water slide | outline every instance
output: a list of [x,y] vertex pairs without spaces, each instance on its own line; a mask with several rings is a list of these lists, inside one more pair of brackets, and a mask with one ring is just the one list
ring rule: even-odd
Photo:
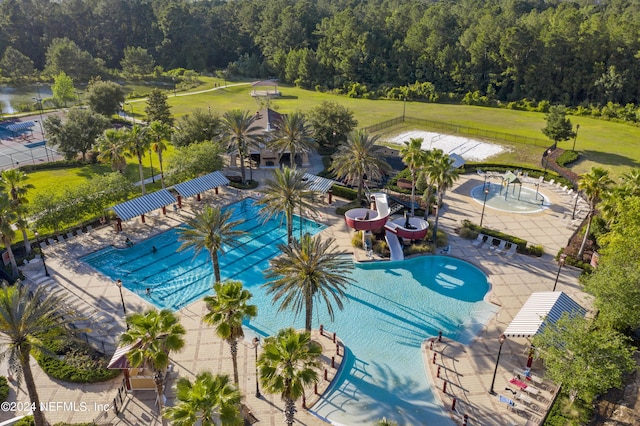
[[389,247],[390,251],[390,260],[395,261],[404,260],[403,250],[398,237],[395,233],[388,231],[390,230],[385,230],[385,239]]

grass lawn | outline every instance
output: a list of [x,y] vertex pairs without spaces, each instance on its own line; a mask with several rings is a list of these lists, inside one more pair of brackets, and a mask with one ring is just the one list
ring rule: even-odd
[[[590,118],[570,116],[572,123],[580,125],[576,148],[582,155],[580,161],[573,165],[573,170],[579,174],[587,172],[594,166],[599,165],[610,170],[614,178],[628,172],[630,168],[640,166],[640,128],[626,124]],[[544,113],[471,106],[406,102],[406,115],[413,117],[477,128],[489,131],[508,133],[540,139],[544,139],[541,129],[546,126]],[[284,96],[270,101],[270,107],[282,113],[288,113],[296,110],[307,111],[325,101],[337,102],[353,111],[361,128],[390,119],[401,116],[403,111],[403,101],[354,99],[343,96],[300,89],[295,87],[278,86]],[[230,109],[257,110],[265,105],[250,96],[251,86],[247,83],[230,83],[239,85],[202,92],[221,80],[204,77],[205,86],[198,88],[199,93],[186,96],[178,91],[178,96],[169,95],[168,101],[176,118],[197,108],[221,115]],[[539,166],[543,148],[511,144],[513,151],[496,158],[496,161],[511,161],[532,166]],[[142,119],[145,101],[132,101],[135,114]],[[571,149],[573,144],[572,140],[560,144],[560,148]]]

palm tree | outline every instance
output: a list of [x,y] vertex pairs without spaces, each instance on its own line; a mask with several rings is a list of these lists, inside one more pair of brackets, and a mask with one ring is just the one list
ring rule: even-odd
[[212,207],[207,205],[201,212],[187,222],[187,226],[178,228],[180,233],[179,240],[183,242],[178,251],[193,247],[196,256],[204,249],[208,250],[213,266],[214,274],[216,282],[220,282],[221,279],[218,252],[224,254],[226,245],[234,247],[239,246],[238,237],[245,234],[244,230],[233,229],[242,223],[242,220],[230,221],[233,212],[229,210],[224,211],[217,207]]
[[237,151],[240,158],[240,164],[242,180],[246,182],[245,173],[245,167],[244,162],[248,154],[251,146],[255,146],[261,137],[262,130],[259,126],[255,125],[256,116],[247,111],[237,109],[225,112],[222,118],[221,125],[221,132],[220,137],[227,144],[229,151]]
[[412,179],[411,200],[411,216],[415,216],[415,196],[416,176],[421,167],[424,165],[427,157],[426,151],[422,150],[422,144],[424,140],[421,138],[411,138],[410,141],[404,143],[400,150],[400,154],[404,163],[409,167]]
[[178,317],[172,312],[166,309],[159,311],[154,309],[141,313],[135,313],[127,316],[127,331],[122,334],[120,340],[123,345],[133,345],[132,349],[128,352],[127,357],[131,366],[135,368],[139,367],[152,369],[154,373],[154,380],[156,388],[159,411],[161,414],[163,410],[164,378],[170,361],[169,357],[170,351],[179,351],[184,347],[186,330],[180,323]]
[[12,278],[18,278],[18,269],[15,257],[11,245],[15,237],[15,232],[12,226],[17,220],[16,208],[9,198],[7,194],[1,192],[0,197],[0,238],[6,249],[11,263],[12,271]]
[[277,215],[284,213],[286,221],[287,231],[287,240],[290,244],[293,238],[293,215],[297,206],[301,212],[303,208],[312,211],[317,210],[313,202],[315,197],[315,193],[309,189],[309,183],[303,180],[304,175],[300,172],[285,166],[282,170],[276,168],[273,173],[274,179],[267,179],[265,183],[264,196],[256,202],[256,205],[261,206],[260,214],[264,217],[265,221]]
[[304,309],[305,313],[305,329],[311,332],[314,298],[326,303],[328,313],[333,322],[334,315],[332,300],[341,311],[343,307],[342,300],[345,296],[344,290],[351,281],[347,273],[353,269],[353,263],[338,252],[333,250],[334,238],[329,238],[323,242],[319,236],[312,237],[307,232],[300,241],[294,240],[291,245],[280,245],[281,255],[271,260],[269,269],[265,273],[266,279],[274,279],[263,284],[267,289],[267,294],[273,294],[274,303],[281,300],[279,310],[292,308],[297,314]]
[[43,337],[61,339],[67,337],[65,325],[71,320],[68,313],[61,309],[64,305],[64,300],[47,292],[44,287],[37,287],[32,293],[28,287],[18,282],[11,287],[4,281],[0,287],[0,343],[4,349],[0,353],[0,359],[8,361],[9,372],[15,375],[20,382],[23,377],[31,403],[36,408],[32,411],[36,426],[44,426],[48,424],[44,414],[41,410],[39,397],[30,364],[30,354],[32,349],[46,351],[43,342]]
[[630,172],[623,174],[622,179],[623,177],[623,185],[626,191],[629,196],[640,196],[640,168],[633,168]]
[[27,229],[28,225],[27,221],[23,219],[23,213],[25,213],[24,205],[28,203],[28,199],[26,197],[28,190],[33,189],[34,185],[26,183],[28,176],[27,174],[17,169],[7,169],[9,170],[4,170],[0,176],[0,183],[8,194],[12,203],[16,208],[17,223],[22,232],[24,244],[25,244],[25,251],[28,255],[31,251],[31,246],[27,234]]
[[589,236],[593,217],[595,214],[596,206],[600,200],[602,195],[608,191],[613,182],[609,177],[609,171],[598,167],[593,167],[590,172],[581,176],[578,183],[579,190],[582,190],[587,198],[589,205],[588,219],[584,237],[577,255],[579,259],[583,256]]
[[285,423],[289,426],[293,426],[296,409],[295,402],[304,395],[304,388],[318,381],[318,374],[316,369],[320,368],[319,358],[322,353],[321,345],[311,341],[310,332],[296,332],[292,327],[278,331],[278,335],[266,338],[263,347],[263,351],[258,360],[259,377],[264,390],[273,394],[279,393],[285,404]]
[[237,387],[239,383],[237,357],[237,349],[238,341],[244,337],[242,325],[244,320],[252,318],[257,315],[257,306],[247,304],[252,295],[248,290],[244,289],[240,281],[227,281],[223,283],[217,282],[213,286],[215,293],[213,296],[207,296],[203,299],[210,312],[203,317],[204,322],[215,327],[217,336],[229,343],[233,366],[234,382]]
[[378,135],[371,137],[363,128],[349,133],[346,144],[340,146],[334,155],[332,164],[330,170],[340,179],[346,179],[351,182],[358,181],[357,201],[361,203],[364,184],[365,179],[380,179],[384,174],[392,169],[384,159],[381,152],[384,147],[375,144],[379,137]]
[[123,173],[126,166],[126,159],[128,154],[126,148],[123,130],[119,129],[107,129],[98,140],[98,152],[99,150],[98,160],[104,162],[110,163],[112,170]]
[[163,166],[163,153],[167,148],[167,141],[169,141],[172,133],[172,128],[167,124],[160,121],[152,121],[149,126],[149,133],[150,137],[153,142],[151,146],[152,151],[156,153],[158,157],[161,176],[161,180],[162,188],[165,189]]
[[426,152],[423,166],[420,170],[419,174],[418,181],[423,181],[425,185],[423,196],[426,206],[424,217],[425,221],[427,219],[431,206],[432,193],[434,184],[431,165],[440,161],[445,155],[443,150],[436,148]]
[[437,205],[435,221],[432,237],[434,244],[437,244],[437,233],[439,218],[439,206],[441,206],[446,189],[452,186],[459,176],[459,170],[452,168],[454,160],[445,154],[445,155],[432,158],[432,162],[426,166],[428,168],[431,180],[436,187],[438,195],[437,198]]
[[196,424],[203,426],[217,426],[216,419],[219,419],[222,425],[243,425],[243,420],[239,408],[242,396],[239,390],[230,383],[228,375],[218,375],[214,376],[208,372],[204,372],[197,375],[193,383],[188,378],[182,377],[176,382],[176,394],[177,402],[174,406],[165,408],[164,416],[175,426],[192,426]]
[[125,131],[126,148],[130,155],[137,157],[138,161],[140,178],[142,193],[144,195],[146,194],[146,190],[144,180],[144,172],[142,162],[142,160],[145,154],[149,149],[150,145],[150,140],[145,128],[135,124],[131,129]]
[[272,138],[267,144],[270,150],[277,152],[281,155],[286,152],[290,152],[290,167],[296,169],[296,155],[311,152],[317,145],[313,136],[311,126],[307,124],[304,113],[296,111],[294,113],[282,116],[282,120],[278,123],[275,131],[271,134]]

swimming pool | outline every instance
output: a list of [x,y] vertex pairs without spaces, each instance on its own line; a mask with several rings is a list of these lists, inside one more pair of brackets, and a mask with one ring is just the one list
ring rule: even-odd
[[[486,207],[497,210],[515,213],[534,213],[542,211],[550,206],[549,199],[542,194],[538,188],[534,189],[518,185],[511,185],[508,189],[499,184],[489,183],[485,185],[480,185],[471,189],[471,195],[477,203],[486,204]],[[489,189],[486,199],[486,203],[484,203],[484,192],[485,188]]]
[[[353,284],[348,286],[344,311],[335,310],[335,321],[331,324],[324,306],[315,305],[313,328],[323,323],[328,331],[336,332],[346,345],[347,351],[341,374],[323,398],[311,410],[316,414],[337,424],[352,425],[370,424],[384,416],[403,425],[450,425],[449,415],[441,409],[432,392],[422,359],[420,343],[442,330],[444,335],[466,343],[470,341],[497,309],[483,300],[489,288],[486,276],[471,264],[451,257],[427,256],[399,262],[383,262],[358,265],[352,271]],[[131,260],[122,267],[140,270],[140,279],[149,274],[149,269],[180,268],[184,274],[175,276],[169,269],[146,280],[157,285],[151,294],[152,300],[159,298],[164,286],[158,281],[165,277],[169,291],[176,286],[183,292],[191,294],[189,285],[198,286],[204,279],[206,290],[210,287],[211,268],[207,258],[192,260],[193,254],[175,253],[177,235],[172,231],[135,245],[132,249],[115,251],[127,254]],[[256,253],[244,256],[239,253],[232,264],[225,258],[233,255],[233,251],[222,257],[221,273],[243,281],[246,288],[253,293],[252,302],[258,306],[258,316],[245,324],[247,338],[272,335],[284,327],[304,328],[304,314],[297,317],[290,311],[279,312],[262,286],[265,281],[262,274],[276,250],[266,245]],[[125,270],[119,271],[118,261],[98,261],[110,271],[109,276],[115,278],[125,275]],[[282,234],[282,242],[286,237],[285,224],[276,223],[264,226]],[[263,232],[263,225],[248,229],[258,238]],[[143,297],[146,283],[132,288]],[[135,285],[133,280],[122,278],[127,287]],[[158,248],[157,257],[150,252],[154,245]],[[87,260],[100,259],[101,255],[96,253]],[[249,217],[255,217],[255,211],[251,210]],[[311,230],[320,229],[309,223]],[[181,257],[181,264],[173,256]],[[192,295],[189,300],[201,297]]]
[[[176,251],[182,243],[178,241],[179,233],[178,229],[172,229],[128,248],[121,248],[110,247],[86,256],[81,259],[103,274],[113,279],[121,279],[125,287],[159,308],[167,308],[177,310],[212,292],[213,271],[209,253],[204,249],[196,258],[192,250]],[[231,220],[244,220],[236,229],[243,229],[247,234],[238,238],[240,245],[236,247],[226,247],[224,255],[220,253],[219,258],[222,280],[230,279],[250,282],[257,276],[261,277],[269,259],[280,253],[277,245],[285,243],[287,238],[285,219],[274,218],[264,223],[259,214],[259,207],[254,204],[254,199],[246,199],[225,208],[234,211]],[[325,228],[324,225],[305,219],[301,221],[296,217],[293,229],[296,236],[300,233],[300,229],[313,235]]]

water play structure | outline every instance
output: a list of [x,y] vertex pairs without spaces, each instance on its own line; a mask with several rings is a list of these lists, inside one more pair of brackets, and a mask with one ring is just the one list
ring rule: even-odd
[[374,193],[370,195],[372,208],[357,208],[349,210],[345,213],[345,221],[348,226],[353,229],[366,232],[373,231],[382,231],[384,228],[385,238],[389,247],[391,255],[391,260],[403,260],[404,256],[399,238],[410,240],[417,240],[425,237],[428,229],[428,222],[420,218],[414,217],[405,217],[389,221],[390,213],[389,204],[387,194],[383,193]]

